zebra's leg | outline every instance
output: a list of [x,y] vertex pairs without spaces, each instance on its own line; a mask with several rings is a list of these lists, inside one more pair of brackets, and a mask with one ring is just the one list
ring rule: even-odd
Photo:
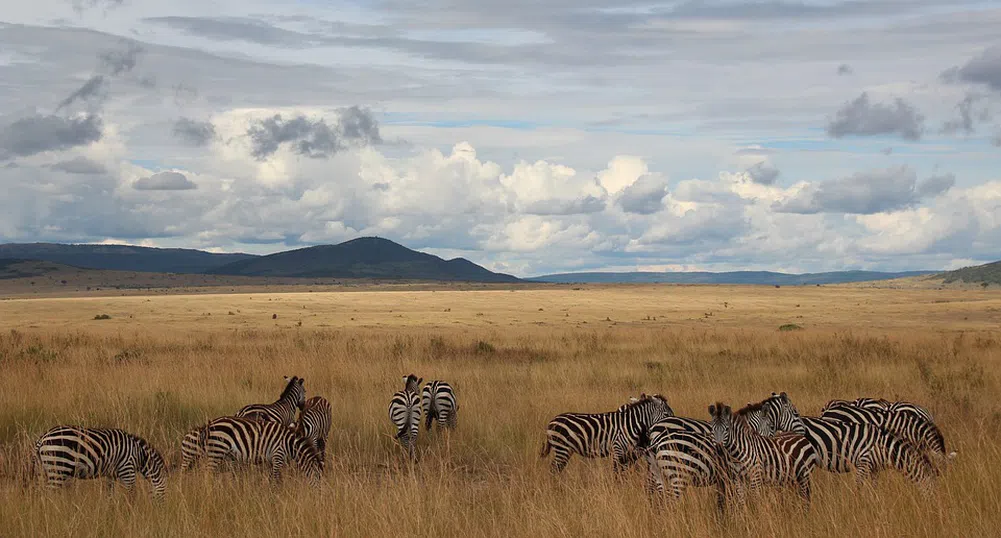
[[134,488],[136,480],[136,472],[135,467],[131,465],[128,465],[119,470],[118,474],[118,478],[123,484],[129,497],[133,497],[134,493]]
[[571,456],[570,451],[563,447],[557,446],[553,448],[554,456],[551,465],[551,471],[555,474],[561,473],[566,467]]
[[797,483],[800,496],[802,497],[808,507],[811,500],[811,486],[810,473],[808,472],[797,475]]

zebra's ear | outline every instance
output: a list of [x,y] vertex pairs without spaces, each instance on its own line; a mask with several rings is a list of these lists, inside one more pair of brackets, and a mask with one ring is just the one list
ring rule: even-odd
[[711,416],[716,416],[716,406],[713,404],[712,404],[708,406],[708,411]]
[[423,378],[418,378],[417,383],[419,385],[423,382]]

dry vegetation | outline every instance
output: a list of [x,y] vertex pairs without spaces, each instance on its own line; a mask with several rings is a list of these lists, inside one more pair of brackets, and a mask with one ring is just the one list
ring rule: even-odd
[[[455,292],[383,292],[0,300],[0,536],[224,535],[249,536],[388,536],[407,526],[422,536],[659,536],[663,535],[810,536],[989,536],[1001,529],[1001,372],[1001,293],[983,292],[693,286],[622,286],[582,289]],[[693,488],[680,502],[657,511],[646,501],[639,466],[617,483],[609,461],[573,459],[564,475],[555,479],[538,456],[546,421],[560,411],[606,411],[645,391],[665,394],[679,415],[707,417],[706,406],[717,398],[738,405],[775,391],[786,390],[804,414],[813,414],[830,398],[875,395],[926,403],[959,456],[940,481],[935,505],[923,506],[916,488],[891,472],[882,475],[876,489],[857,492],[853,476],[815,472],[814,504],[807,515],[775,491],[728,520],[716,521],[712,493]],[[102,481],[81,481],[54,493],[25,478],[26,447],[54,423],[122,427],[149,439],[172,462],[178,461],[180,438],[188,428],[248,403],[276,399],[284,374],[305,376],[307,393],[330,399],[335,414],[325,484],[314,491],[291,475],[282,488],[270,489],[263,471],[213,477],[200,471],[169,477],[166,505],[151,504],[145,482],[130,502],[118,486],[110,495]],[[408,469],[394,440],[385,407],[404,373],[453,381],[461,404],[459,428],[452,436],[421,431],[419,467]],[[804,330],[778,331],[789,322]]]

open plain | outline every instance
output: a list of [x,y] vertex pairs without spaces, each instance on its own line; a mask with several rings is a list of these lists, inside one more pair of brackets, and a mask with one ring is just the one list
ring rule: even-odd
[[[391,536],[406,528],[421,536],[992,536],[1001,526],[1001,293],[995,290],[666,285],[552,286],[457,291],[445,288],[336,291],[288,287],[248,293],[175,294],[9,298],[0,305],[0,536]],[[931,504],[923,501],[914,486],[893,472],[882,473],[875,487],[857,488],[854,476],[815,471],[813,504],[806,514],[796,508],[791,491],[771,490],[731,517],[716,519],[711,491],[693,488],[679,501],[655,508],[644,493],[642,462],[617,482],[609,460],[572,459],[564,475],[555,478],[539,455],[547,420],[561,411],[609,411],[642,392],[664,394],[678,415],[708,419],[707,405],[719,400],[737,407],[774,391],[787,391],[803,415],[815,415],[828,399],[874,396],[915,401],[931,409],[957,459],[944,469]],[[334,417],[323,484],[315,490],[289,472],[282,487],[270,488],[264,471],[210,476],[202,470],[169,474],[165,505],[152,505],[144,481],[132,499],[100,480],[79,481],[59,491],[46,491],[28,472],[29,446],[46,429],[60,423],[123,428],[150,440],[171,464],[178,462],[181,436],[190,428],[249,403],[274,401],[283,385],[282,375],[304,376],[307,395],[321,394],[332,402]],[[461,405],[456,432],[420,431],[420,463],[410,468],[403,459],[387,415],[388,399],[411,371],[422,378],[452,381]]]

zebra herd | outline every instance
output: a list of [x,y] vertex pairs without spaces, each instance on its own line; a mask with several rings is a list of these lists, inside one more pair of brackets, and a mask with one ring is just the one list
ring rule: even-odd
[[859,484],[874,480],[881,470],[896,469],[919,486],[920,493],[928,498],[943,463],[955,458],[956,452],[946,453],[944,437],[927,410],[911,402],[892,402],[882,399],[832,400],[825,405],[819,417],[802,417],[785,391],[734,411],[730,406],[717,402],[708,407],[710,420],[676,417],[663,395],[641,395],[609,413],[563,413],[549,421],[541,457],[553,453],[552,472],[561,473],[574,453],[588,458],[612,456],[617,474],[642,457],[647,463],[646,489],[651,494],[661,494],[668,490],[677,499],[688,486],[712,487],[716,491],[718,508],[722,511],[730,500],[743,505],[746,488],[756,492],[763,484],[792,485],[808,505],[811,494],[810,474],[818,467],[837,474],[855,470]]
[[[612,457],[616,476],[641,459],[647,464],[646,489],[652,496],[668,492],[677,499],[688,486],[714,487],[721,512],[732,501],[743,504],[747,491],[756,492],[763,484],[792,485],[808,505],[811,495],[811,473],[817,468],[836,473],[856,472],[859,484],[872,480],[883,470],[896,469],[917,485],[923,495],[929,496],[943,464],[957,455],[946,451],[944,438],[928,410],[909,402],[893,402],[882,399],[830,400],[816,417],[803,417],[784,391],[736,410],[718,401],[708,407],[709,420],[676,416],[664,396],[644,394],[607,413],[562,413],[549,421],[541,456],[552,454],[551,470],[558,475],[574,453],[589,458]],[[322,477],[332,419],[331,404],[320,395],[307,399],[302,377],[292,376],[274,403],[246,405],[233,415],[218,417],[187,432],[181,442],[181,472],[188,470],[203,458],[212,472],[233,464],[270,466],[272,480],[279,484],[284,468],[295,467],[315,485]],[[154,499],[163,500],[167,467],[161,454],[145,440],[122,430],[56,426],[41,436],[33,448],[32,467],[41,466],[49,487],[59,487],[71,478],[104,478],[121,481],[131,493],[138,474],[152,482]],[[436,420],[442,428],[455,429],[459,407],[451,384],[437,379],[421,386],[423,379],[411,374],[403,378],[404,389],[392,395],[388,415],[396,430],[395,438],[412,460],[416,460],[416,444],[422,418],[428,431]]]
[[[188,431],[181,441],[181,472],[189,470],[201,459],[207,460],[207,467],[213,472],[231,464],[269,465],[273,482],[280,483],[284,468],[294,466],[314,484],[318,483],[323,473],[328,438],[332,423],[332,412],[330,402],[320,395],[306,399],[303,377],[286,377],[286,386],[276,401],[269,404],[250,404],[237,411],[235,415],[218,417]],[[103,478],[122,481],[129,493],[133,491],[137,473],[152,482],[154,500],[162,500],[165,490],[166,464],[161,454],[144,439],[120,429],[87,428],[76,426],[56,426],[41,436],[35,444],[32,459],[32,475],[36,466],[40,467],[50,488],[61,487],[69,478],[88,479]],[[451,385],[443,381],[433,381],[424,386],[421,397],[417,394],[422,380],[411,374],[404,378],[405,390],[394,394],[390,406],[390,418],[398,429],[397,438],[413,458],[422,414],[426,419],[427,430],[436,419],[441,427],[453,429],[457,426],[458,403]]]

